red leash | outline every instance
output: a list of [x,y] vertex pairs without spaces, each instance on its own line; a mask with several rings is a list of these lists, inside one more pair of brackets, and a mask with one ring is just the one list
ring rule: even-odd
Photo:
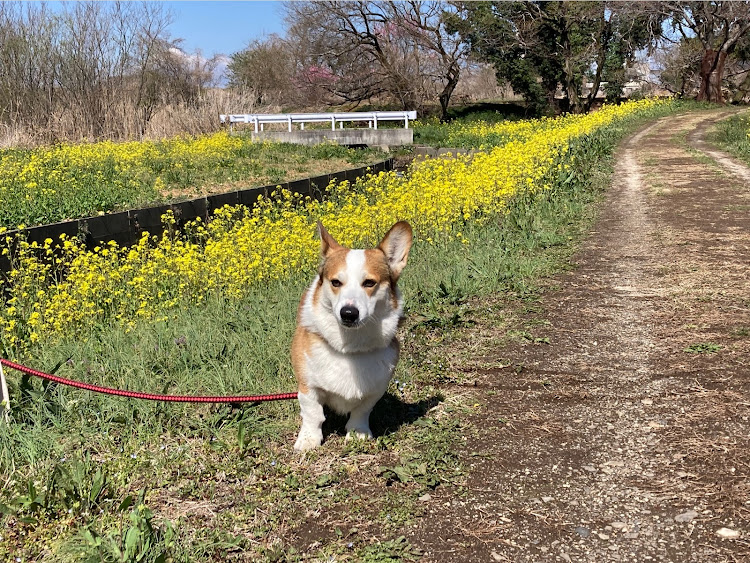
[[194,396],[154,394],[123,390],[104,387],[72,380],[43,372],[0,358],[0,364],[29,375],[37,377],[60,384],[99,393],[138,399],[172,402],[203,403],[227,403],[260,402],[291,399],[297,399],[297,393],[286,393],[243,396]]

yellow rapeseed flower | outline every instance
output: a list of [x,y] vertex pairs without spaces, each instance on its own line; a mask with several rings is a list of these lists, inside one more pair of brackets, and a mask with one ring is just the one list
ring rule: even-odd
[[[178,233],[169,228],[161,237],[145,233],[135,245],[125,248],[111,242],[90,251],[77,241],[61,237],[50,257],[43,256],[54,244],[49,238],[42,247],[26,244],[11,246],[12,270],[0,286],[8,297],[5,310],[0,311],[0,340],[7,350],[19,351],[39,339],[82,333],[93,325],[111,321],[132,330],[141,321],[165,318],[171,310],[203,302],[213,291],[229,298],[241,298],[253,285],[285,278],[301,270],[315,268],[319,244],[315,238],[315,221],[320,220],[343,245],[374,245],[378,236],[397,220],[409,220],[423,243],[452,239],[468,242],[462,233],[467,222],[481,223],[506,211],[509,200],[518,193],[549,189],[572,166],[571,144],[616,121],[659,104],[652,99],[606,107],[589,115],[493,124],[478,123],[456,127],[454,135],[483,149],[472,156],[443,157],[416,161],[404,175],[384,171],[354,182],[331,183],[324,202],[281,190],[260,200],[252,210],[241,206],[219,208],[209,222],[195,220]],[[155,145],[142,143],[104,144],[98,147],[66,145],[55,158],[83,166],[93,149],[106,156],[117,150],[118,181],[126,181],[129,163],[154,156]],[[182,164],[189,167],[192,158],[226,158],[226,151],[236,140],[224,134],[193,140],[178,138],[164,143],[183,155]],[[31,180],[45,155],[41,153],[15,172]],[[169,213],[164,218],[165,227],[173,227],[176,219]]]

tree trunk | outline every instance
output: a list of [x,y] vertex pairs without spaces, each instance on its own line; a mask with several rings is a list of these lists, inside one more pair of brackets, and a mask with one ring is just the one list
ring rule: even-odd
[[605,19],[603,23],[603,28],[599,40],[597,62],[597,68],[591,90],[585,102],[585,107],[584,111],[587,113],[591,111],[600,87],[602,75],[610,40],[612,35],[611,28],[611,22]]
[[738,86],[733,98],[732,103],[743,103],[743,102],[750,91],[750,73],[747,73],[742,83]]
[[447,83],[439,96],[439,100],[441,107],[441,121],[446,122],[448,121],[448,108],[451,96],[459,81],[460,71],[459,67],[456,64],[455,69],[451,69],[447,76]]
[[569,60],[566,60],[565,65],[565,89],[569,105],[569,110],[571,113],[578,114],[582,113],[583,108],[578,92],[578,86]]
[[563,85],[568,103],[568,111],[577,114],[581,113],[583,108],[578,93],[578,83],[577,85],[572,58],[572,50],[567,27],[564,22],[561,26],[561,43],[563,54]]
[[700,72],[701,84],[697,99],[699,101],[706,101],[720,104],[724,103],[721,85],[727,53],[724,51],[716,51],[709,48],[704,55],[701,66]]

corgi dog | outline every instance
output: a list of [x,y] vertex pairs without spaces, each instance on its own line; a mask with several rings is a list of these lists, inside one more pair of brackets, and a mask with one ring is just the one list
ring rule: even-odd
[[323,440],[324,405],[341,414],[350,414],[346,425],[347,437],[372,438],[369,422],[370,413],[377,402],[385,393],[392,377],[399,357],[399,344],[396,335],[403,309],[403,299],[396,284],[407,261],[413,238],[412,229],[406,221],[395,223],[375,249],[349,249],[339,244],[318,221],[322,258],[317,275],[301,299],[291,351],[292,363],[298,384],[298,399],[301,407],[302,425],[294,447],[299,452],[320,446]]

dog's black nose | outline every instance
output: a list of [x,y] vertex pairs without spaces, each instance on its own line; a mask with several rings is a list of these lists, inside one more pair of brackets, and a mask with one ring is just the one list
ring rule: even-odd
[[359,312],[356,307],[348,306],[343,306],[340,311],[340,316],[342,320],[345,325],[352,325],[358,320],[359,316]]

